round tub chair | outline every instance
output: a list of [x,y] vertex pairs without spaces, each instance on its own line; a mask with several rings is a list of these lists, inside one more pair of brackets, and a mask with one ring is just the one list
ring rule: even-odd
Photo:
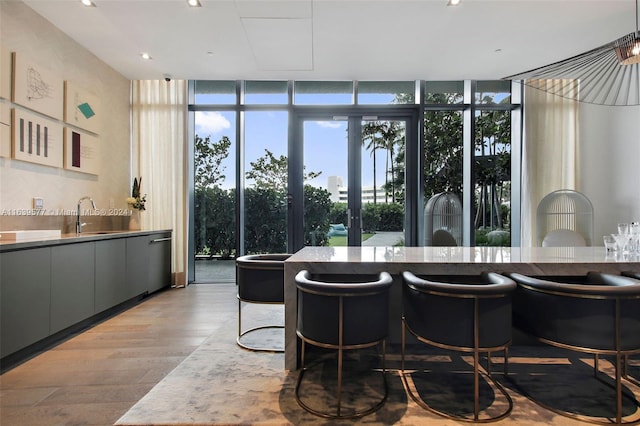
[[278,328],[283,329],[285,325],[264,325],[251,328],[247,330],[242,330],[242,303],[259,304],[284,304],[284,262],[292,254],[258,254],[238,257],[236,261],[236,274],[238,309],[238,331],[237,344],[243,348],[255,351],[284,352],[283,348],[266,347],[244,343],[244,337],[257,330]]
[[[475,283],[465,283],[434,281],[417,276],[410,272],[403,272],[402,356],[401,361],[402,378],[411,397],[421,407],[445,417],[462,421],[483,422],[497,421],[509,415],[513,406],[512,399],[502,386],[491,378],[491,352],[504,351],[505,357],[504,374],[508,372],[508,348],[512,342],[511,297],[516,287],[515,281],[495,273],[484,273],[475,279]],[[473,354],[474,394],[474,410],[472,418],[438,410],[430,406],[420,397],[413,392],[409,383],[410,374],[405,371],[406,329],[421,342],[440,348]],[[479,399],[479,357],[481,353],[487,353],[487,378],[502,395],[507,402],[507,409],[491,417],[480,418]]]
[[[515,327],[549,345],[594,355],[594,374],[598,373],[598,356],[603,355],[615,356],[615,389],[616,395],[615,424],[637,423],[638,419],[628,422],[623,422],[622,413],[622,396],[623,360],[630,355],[640,353],[640,281],[631,278],[618,275],[589,272],[582,282],[567,283],[526,276],[514,273],[508,275],[519,285],[514,297],[513,312],[513,319]],[[603,421],[546,407],[559,414],[593,423],[611,424],[611,421]]]
[[[365,276],[355,275],[313,276],[304,269],[295,276],[297,291],[297,321],[296,332],[301,341],[301,366],[295,390],[296,399],[299,405],[309,412],[321,417],[333,419],[348,419],[359,418],[372,413],[381,408],[387,399],[388,391],[385,366],[385,340],[388,333],[389,315],[389,293],[392,283],[390,274],[383,272],[377,275]],[[382,345],[382,363],[383,397],[370,405],[366,399],[369,408],[354,407],[345,412],[342,405],[343,398],[343,351],[372,347],[378,345]],[[305,349],[307,344],[337,351],[337,374],[336,409],[314,408],[300,397],[304,374],[311,368],[306,366]],[[356,400],[359,395],[350,395],[350,400]],[[324,365],[316,363],[315,367]]]

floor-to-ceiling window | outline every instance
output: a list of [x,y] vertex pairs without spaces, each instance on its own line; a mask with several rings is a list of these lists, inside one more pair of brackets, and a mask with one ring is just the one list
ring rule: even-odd
[[[191,81],[193,129],[195,207],[193,219],[195,276],[190,273],[190,281],[215,281],[222,276],[198,270],[204,259],[223,270],[224,261],[243,254],[294,251],[306,245],[439,245],[425,234],[439,230],[451,234],[456,245],[513,244],[520,238],[511,232],[513,221],[512,201],[517,202],[519,184],[512,185],[512,173],[520,167],[511,160],[515,145],[519,146],[519,95],[513,96],[510,82],[458,81],[454,82],[262,81]],[[435,223],[429,201],[444,193],[458,203],[456,230],[451,223]],[[203,172],[217,172],[217,182],[202,176]],[[208,194],[219,197],[210,202]],[[228,280],[234,275],[227,270]]]
[[[191,137],[194,162],[193,187],[194,198],[193,202],[192,237],[190,244],[194,254],[193,259],[194,265],[188,269],[195,272],[195,280],[203,282],[227,282],[235,279],[232,262],[223,262],[234,258],[237,254],[236,225],[236,180],[237,124],[238,113],[235,108],[236,98],[236,83],[227,81],[200,81],[195,83],[195,103],[208,106],[193,112],[193,133]],[[189,281],[195,281],[191,276]]]

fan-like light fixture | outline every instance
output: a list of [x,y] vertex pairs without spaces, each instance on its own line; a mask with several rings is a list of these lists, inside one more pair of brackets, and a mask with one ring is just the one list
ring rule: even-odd
[[[541,67],[503,78],[511,80],[523,80],[524,84],[542,90],[582,102],[602,105],[621,106],[640,105],[640,32],[638,28],[638,0],[636,0],[636,31],[604,45],[573,57]],[[577,80],[578,84],[569,85],[563,80]]]

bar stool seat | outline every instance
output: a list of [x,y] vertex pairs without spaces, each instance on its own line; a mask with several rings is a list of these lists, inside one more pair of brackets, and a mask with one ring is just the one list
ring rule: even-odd
[[[385,365],[385,339],[388,333],[389,303],[388,293],[392,283],[392,278],[388,273],[384,272],[374,276],[345,275],[314,277],[304,269],[298,273],[295,278],[297,289],[297,323],[296,332],[301,341],[301,368],[295,390],[296,399],[299,405],[309,412],[322,417],[336,419],[358,418],[375,412],[383,406],[388,394]],[[345,413],[342,406],[343,398],[343,351],[360,349],[382,345],[382,377],[384,384],[383,397],[365,409],[353,409]],[[304,374],[310,369],[305,363],[305,348],[307,344],[322,348],[337,350],[337,383],[335,411],[312,407],[300,397]],[[349,399],[354,399],[359,395],[349,395]]]

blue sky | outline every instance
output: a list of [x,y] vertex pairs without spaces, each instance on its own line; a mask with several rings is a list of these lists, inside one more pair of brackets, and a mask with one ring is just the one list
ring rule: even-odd
[[[304,156],[306,171],[322,172],[321,176],[310,182],[314,186],[326,188],[327,177],[335,175],[341,176],[346,185],[347,177],[347,121],[307,121],[304,126],[304,141],[305,145]],[[246,169],[250,169],[249,162],[254,161],[265,154],[265,149],[269,149],[276,156],[287,155],[288,127],[287,111],[250,111],[245,113],[245,143]],[[224,163],[225,168],[224,173],[227,179],[223,187],[228,188],[234,186],[235,162],[233,155],[235,151],[235,113],[231,111],[209,111],[205,112],[196,112],[195,127],[196,134],[203,138],[210,136],[212,141],[217,141],[225,135],[232,141],[232,153]],[[367,151],[362,157],[363,186],[373,185],[373,159]],[[385,156],[384,152],[377,152],[377,186],[381,185],[384,181]]]

